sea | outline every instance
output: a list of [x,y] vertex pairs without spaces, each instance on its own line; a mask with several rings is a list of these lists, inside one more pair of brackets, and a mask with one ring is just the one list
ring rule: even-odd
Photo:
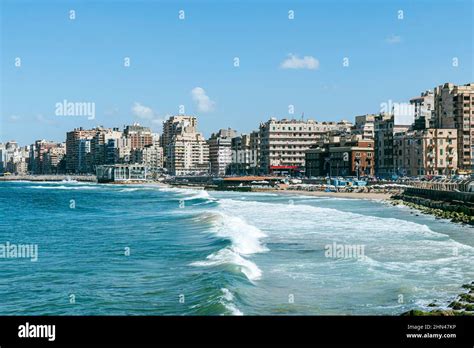
[[[0,252],[0,315],[398,315],[411,309],[428,309],[431,302],[444,309],[462,291],[461,285],[474,280],[474,228],[434,217],[401,205],[393,206],[385,201],[270,193],[224,192],[174,188],[158,185],[112,185],[75,182],[12,182],[0,182]],[[22,246],[36,246],[36,259],[25,254],[8,252],[14,246],[18,252]]]

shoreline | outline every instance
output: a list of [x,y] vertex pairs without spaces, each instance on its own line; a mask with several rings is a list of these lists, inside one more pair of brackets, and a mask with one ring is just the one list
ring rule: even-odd
[[394,193],[385,193],[363,192],[336,192],[314,191],[290,190],[285,190],[271,189],[269,190],[255,190],[250,192],[267,192],[280,194],[287,195],[293,195],[310,196],[317,197],[340,198],[358,199],[379,200],[387,200],[391,198]]
[[[57,176],[53,175],[45,175],[43,176],[28,176],[0,177],[0,182],[19,182],[23,181],[28,182],[51,182],[55,183],[60,182],[82,182],[95,183],[101,185],[114,185],[118,184],[123,185],[157,184],[162,186],[180,188],[200,190],[224,192],[239,192],[231,190],[209,189],[204,186],[176,185],[160,181],[136,181],[128,182],[106,183],[98,183],[95,177],[61,175]],[[320,197],[357,199],[378,200],[388,200],[393,196],[397,194],[397,192],[337,192],[311,191],[284,189],[267,188],[258,188],[250,191],[242,191],[248,193],[273,193],[285,195],[294,195]]]

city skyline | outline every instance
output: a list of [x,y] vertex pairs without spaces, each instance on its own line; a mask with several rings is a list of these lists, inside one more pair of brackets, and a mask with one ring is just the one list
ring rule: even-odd
[[[355,125],[357,116],[381,114],[394,115],[394,107],[396,104],[402,112],[409,112],[409,114],[397,114],[399,121],[415,117],[414,109],[406,110],[412,106],[409,101],[395,102],[390,100],[383,102],[378,111],[372,112],[367,112],[356,115],[352,115],[352,117],[342,118],[334,120],[320,119],[305,115],[289,114],[283,117],[271,116],[258,120],[248,132],[242,132],[229,126],[224,125],[220,126],[214,126],[207,135],[202,129],[202,127],[199,123],[200,133],[204,134],[204,139],[210,139],[213,134],[221,130],[230,129],[234,130],[239,134],[249,134],[258,130],[260,125],[273,118],[280,120],[303,120],[305,121],[312,120],[318,123],[329,123],[348,122]],[[8,138],[2,139],[0,136],[0,143],[16,142],[20,146],[28,146],[40,140],[45,140],[60,143],[65,143],[66,139],[65,134],[75,129],[94,129],[102,127],[106,129],[124,129],[128,126],[134,125],[138,125],[150,128],[153,134],[162,135],[163,131],[162,124],[171,118],[177,116],[190,116],[201,119],[199,115],[185,113],[167,114],[163,120],[160,120],[160,128],[156,129],[143,119],[138,120],[132,117],[127,121],[126,119],[122,125],[114,124],[106,126],[102,124],[91,124],[87,126],[83,124],[79,124],[71,129],[67,129],[63,135],[63,139],[51,139],[40,136],[35,137],[30,143],[22,143],[15,138]],[[80,116],[68,116],[87,120],[87,114]],[[398,123],[406,125],[413,126],[413,121]],[[68,101],[64,100],[57,103],[66,105]],[[419,97],[425,91],[422,91],[413,97]],[[451,83],[452,82],[443,82],[440,86]],[[434,88],[427,88],[426,91],[433,91]],[[147,114],[147,110],[143,110],[143,114]],[[87,111],[87,106],[81,108]],[[469,83],[469,82],[459,84],[462,85]],[[65,105],[63,109],[67,109]]]
[[[103,1],[90,4],[75,2],[65,4],[4,1],[2,5],[2,72],[0,142],[15,140],[22,144],[30,144],[39,138],[63,142],[65,132],[76,127],[92,128],[96,126],[115,127],[137,122],[161,133],[161,123],[170,115],[177,115],[181,104],[185,109],[184,113],[199,116],[199,129],[207,138],[220,128],[230,127],[241,133],[249,133],[272,116],[279,118],[309,118],[319,121],[353,120],[356,115],[380,112],[380,103],[407,102],[424,91],[447,82],[464,85],[472,79],[472,48],[460,33],[470,30],[470,5],[468,1],[456,1],[456,7],[445,1],[411,3],[407,1],[356,4],[346,1],[336,4],[326,2],[285,4],[228,4],[228,8],[212,2],[164,2],[120,3],[112,7]],[[64,100],[95,103],[95,119],[82,116],[55,116],[55,106]],[[289,105],[294,105],[294,115],[288,113]],[[327,13],[338,13],[336,19]],[[124,66],[127,57],[131,66]]]

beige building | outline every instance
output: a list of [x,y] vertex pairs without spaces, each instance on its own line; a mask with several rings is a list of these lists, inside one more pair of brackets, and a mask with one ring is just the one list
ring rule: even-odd
[[148,145],[140,149],[136,149],[132,150],[130,159],[130,163],[135,163],[142,164],[146,166],[147,170],[150,174],[155,174],[161,172],[163,168],[163,151],[162,147],[155,143],[155,144]]
[[101,127],[95,128],[96,132],[91,140],[91,152],[93,156],[93,162],[94,166],[106,164],[108,160],[107,148],[110,141],[118,141],[123,135],[121,131],[117,128],[113,128],[113,129]]
[[410,99],[410,103],[414,108],[414,129],[419,130],[429,128],[434,128],[434,120],[432,116],[434,109],[434,93],[429,90],[424,92],[420,96]]
[[43,161],[43,172],[46,174],[57,174],[61,171],[60,165],[62,161],[66,154],[66,147],[65,143],[61,143],[54,147],[49,148],[47,152],[45,153]]
[[431,129],[410,131],[410,132],[394,135],[394,152],[395,156],[394,160],[396,167],[397,174],[405,176],[434,175],[451,175],[456,174],[458,165],[457,148],[457,133],[455,129]]
[[458,138],[457,147],[459,170],[460,174],[468,174],[473,173],[474,159],[474,84],[470,83],[465,85],[455,85],[451,83],[446,83],[435,88],[434,93],[434,111],[435,123],[437,128],[443,128],[456,129]]
[[187,175],[203,175],[209,173],[209,147],[202,134],[197,131],[197,119],[193,116],[172,116],[164,123],[163,130],[163,134],[161,142],[165,152],[165,166],[169,174],[178,176]]
[[376,114],[365,114],[367,115],[355,116],[355,123],[351,130],[351,134],[360,135],[362,140],[373,140],[375,135],[374,130],[374,125]]
[[260,142],[260,166],[263,173],[271,173],[277,171],[282,173],[286,172],[303,171],[305,164],[305,152],[314,144],[323,138],[328,132],[336,130],[343,132],[350,132],[352,125],[349,121],[331,122],[317,122],[313,120],[290,120],[286,119],[278,120],[272,117],[269,121],[260,124],[259,132]]

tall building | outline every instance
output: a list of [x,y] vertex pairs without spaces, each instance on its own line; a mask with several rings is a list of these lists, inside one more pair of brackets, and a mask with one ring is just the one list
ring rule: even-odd
[[130,139],[127,138],[123,136],[119,138],[114,138],[108,139],[106,146],[106,164],[122,164],[129,163],[132,150],[130,144]]
[[456,173],[458,164],[457,157],[457,135],[455,129],[437,129],[429,128],[429,129],[410,131],[406,133],[396,134],[394,138],[394,148],[396,168],[397,170],[396,174],[404,176],[433,175],[452,175]]
[[305,161],[305,151],[312,145],[319,141],[329,132],[335,130],[345,133],[349,133],[352,127],[351,123],[346,121],[336,122],[317,122],[313,120],[301,121],[293,119],[292,120],[271,118],[269,121],[260,124],[260,165],[263,173],[275,173],[284,174],[304,171]]
[[33,174],[48,174],[47,169],[47,165],[46,160],[47,154],[52,148],[56,148],[62,145],[55,142],[43,140],[38,140],[31,146],[29,162],[30,160],[30,169]]
[[117,128],[112,129],[101,127],[97,127],[94,135],[91,140],[91,151],[93,155],[93,166],[107,164],[108,157],[107,148],[108,150],[109,141],[118,141],[123,135],[121,131]]
[[169,153],[170,149],[169,146],[175,136],[184,132],[191,133],[197,133],[197,118],[193,116],[183,115],[176,115],[168,118],[163,124],[163,132],[160,141],[161,146],[164,152],[164,166],[168,169],[167,158],[169,157]]
[[380,114],[375,117],[374,127],[375,139],[375,172],[377,176],[387,178],[397,174],[395,159],[394,146],[394,134],[403,133],[410,129],[410,125],[399,124],[396,116],[388,114]]
[[0,173],[4,173],[5,172],[6,162],[6,151],[5,147],[6,147],[4,143],[0,143]]
[[375,135],[374,132],[374,125],[376,114],[365,114],[367,115],[355,116],[355,123],[351,130],[351,134],[360,135],[362,136],[362,139],[369,140],[373,140]]
[[236,137],[237,134],[235,130],[229,129],[220,129],[217,133],[213,133],[207,142],[209,146],[209,152],[210,170],[211,174],[216,175],[225,175],[228,167],[232,161],[232,138]]
[[8,163],[14,158],[15,154],[18,150],[19,146],[18,146],[17,142],[12,140],[4,144],[0,144],[0,172],[7,172],[7,163]]
[[146,145],[144,148],[132,150],[130,159],[130,163],[134,164],[136,163],[145,165],[148,173],[153,174],[161,173],[163,168],[163,149],[159,144],[155,143],[154,144]]
[[169,174],[178,176],[183,175],[200,175],[209,173],[209,147],[202,134],[197,131],[197,119],[192,116],[172,116],[164,123],[163,130],[164,130],[161,142],[165,152],[165,166]]
[[231,142],[232,161],[228,168],[228,173],[238,175],[254,175],[259,174],[259,151],[260,147],[259,136],[259,131],[255,131],[248,134],[244,134],[234,137]]
[[92,172],[92,165],[93,161],[92,154],[91,142],[96,133],[96,129],[89,130],[85,130],[81,127],[67,133],[66,138],[66,172],[71,173],[81,173]]
[[125,127],[124,132],[123,131],[124,136],[130,140],[130,145],[131,149],[142,148],[153,143],[153,134],[150,128],[142,126],[137,123]]
[[429,90],[424,92],[419,96],[411,99],[410,104],[414,106],[414,123],[413,128],[416,130],[420,130],[434,127],[433,110],[434,112],[434,93]]
[[306,151],[306,177],[316,176],[373,176],[375,172],[375,159],[374,140],[368,139],[363,139],[363,135],[354,135],[350,136],[333,136],[330,141],[323,144],[314,145]]
[[470,174],[474,173],[474,84],[472,83],[457,86],[451,83],[446,83],[435,88],[434,93],[434,110],[435,124],[436,128],[453,129],[457,129],[457,146],[459,174]]
[[28,172],[29,156],[29,146],[21,147],[18,146],[17,142],[13,141],[10,141],[4,144],[0,144],[0,173],[4,173],[7,172],[15,174],[25,174]]
[[49,148],[47,152],[44,154],[43,165],[43,174],[57,174],[62,173],[65,169],[65,163],[64,158],[66,154],[66,143],[61,143],[54,147]]

